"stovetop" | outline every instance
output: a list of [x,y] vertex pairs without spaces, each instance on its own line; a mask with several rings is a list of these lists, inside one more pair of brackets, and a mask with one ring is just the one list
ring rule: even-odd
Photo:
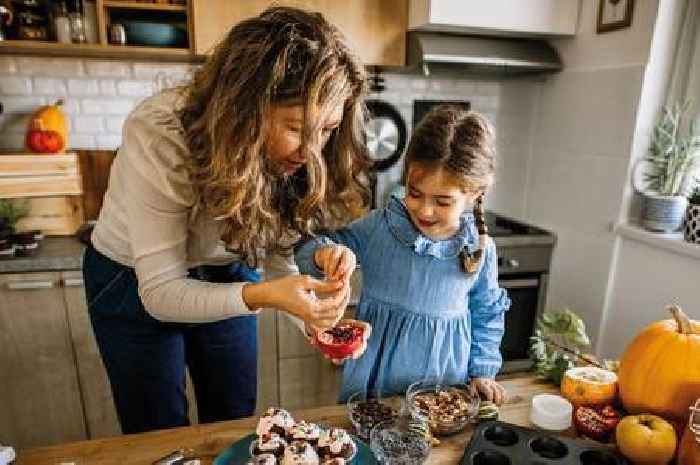
[[488,229],[488,234],[493,237],[518,236],[540,236],[551,235],[551,233],[540,228],[488,211],[485,214],[486,225]]

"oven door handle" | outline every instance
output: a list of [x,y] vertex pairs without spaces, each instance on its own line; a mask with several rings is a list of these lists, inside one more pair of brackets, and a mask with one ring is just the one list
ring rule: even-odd
[[539,280],[534,278],[529,279],[513,279],[499,280],[499,286],[506,289],[538,288],[539,286]]

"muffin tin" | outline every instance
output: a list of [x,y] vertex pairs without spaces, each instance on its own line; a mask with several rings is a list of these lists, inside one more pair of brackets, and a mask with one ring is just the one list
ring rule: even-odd
[[498,421],[484,422],[476,427],[459,465],[629,465],[627,461],[608,446],[587,440],[575,439]]

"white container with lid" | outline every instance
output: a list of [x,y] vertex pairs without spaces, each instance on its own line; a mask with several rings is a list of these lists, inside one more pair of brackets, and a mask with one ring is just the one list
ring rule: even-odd
[[531,405],[530,420],[534,425],[543,429],[558,431],[566,430],[571,426],[573,407],[571,403],[561,396],[550,394],[541,394],[533,396]]

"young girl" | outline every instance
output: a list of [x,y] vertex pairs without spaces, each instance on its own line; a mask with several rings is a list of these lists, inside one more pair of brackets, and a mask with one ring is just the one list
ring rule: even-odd
[[356,319],[371,323],[372,331],[363,357],[345,362],[340,400],[344,401],[355,391],[401,394],[412,383],[425,378],[439,378],[445,383],[471,383],[471,387],[499,405],[504,399],[504,389],[493,380],[501,365],[500,344],[504,329],[504,313],[511,304],[506,292],[498,286],[496,248],[485,229],[482,205],[483,194],[492,183],[494,175],[493,132],[487,120],[477,113],[448,106],[440,106],[432,110],[417,127],[408,148],[405,168],[406,200],[393,197],[386,208],[378,210],[340,230],[318,236],[297,249],[296,260],[301,272],[345,281],[353,271],[357,256],[363,272],[363,288]]

